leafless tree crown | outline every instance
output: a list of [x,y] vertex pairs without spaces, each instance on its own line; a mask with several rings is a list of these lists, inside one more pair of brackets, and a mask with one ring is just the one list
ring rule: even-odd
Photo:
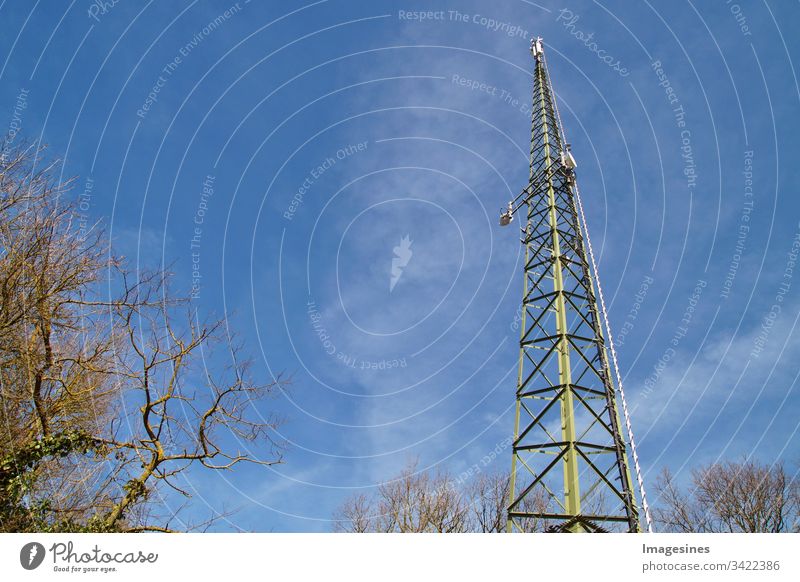
[[285,382],[281,377],[262,384],[253,379],[251,364],[240,356],[240,347],[227,334],[222,320],[204,320],[186,299],[173,292],[167,272],[130,273],[123,259],[114,255],[100,224],[78,226],[78,210],[68,182],[57,181],[53,165],[42,167],[41,149],[22,147],[5,151],[0,163],[0,496],[0,531],[130,531],[171,529],[172,514],[160,512],[153,494],[163,486],[188,497],[180,478],[193,463],[218,472],[242,463],[271,464],[281,461],[281,445],[273,438],[280,420],[259,404]]
[[[334,514],[334,527],[336,531],[355,532],[415,533],[422,532],[456,533],[463,532],[498,533],[506,531],[506,509],[509,498],[509,475],[505,473],[481,473],[464,482],[455,479],[448,472],[441,470],[417,471],[417,463],[411,463],[395,477],[379,486],[373,494],[357,494],[347,499]],[[531,521],[529,531],[543,531],[547,524]],[[545,495],[538,498],[531,497],[528,503],[538,503],[539,511],[546,503]]]
[[655,515],[663,531],[714,533],[725,532],[743,532],[747,533],[800,531],[800,491],[797,481],[790,478],[782,464],[764,465],[747,460],[739,462],[724,462],[711,464],[692,470],[688,486],[681,488],[667,468],[662,473],[657,483],[659,502]]

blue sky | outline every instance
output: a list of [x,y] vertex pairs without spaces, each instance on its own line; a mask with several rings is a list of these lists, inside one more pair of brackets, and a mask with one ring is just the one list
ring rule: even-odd
[[[200,274],[198,309],[226,315],[254,358],[260,378],[289,372],[294,385],[264,407],[285,416],[286,463],[270,470],[251,466],[221,476],[192,471],[186,484],[196,491],[186,517],[240,509],[215,527],[222,530],[329,531],[331,511],[353,492],[369,492],[414,458],[421,468],[441,466],[457,475],[476,463],[486,471],[509,467],[518,333],[514,322],[521,292],[521,249],[515,231],[497,227],[498,210],[526,184],[532,61],[528,37],[542,35],[566,133],[578,163],[578,177],[620,359],[646,484],[666,465],[684,479],[693,465],[750,454],[765,462],[798,460],[800,337],[797,333],[799,276],[795,269],[800,213],[797,191],[800,94],[795,66],[800,5],[774,2],[439,2],[117,2],[75,2],[15,1],[0,3],[5,31],[0,39],[0,121],[28,140],[40,140],[65,161],[65,175],[77,175],[92,217],[105,221],[119,250],[141,266],[174,265],[178,287],[190,291],[194,269]],[[408,16],[422,9],[436,12],[424,21]]]

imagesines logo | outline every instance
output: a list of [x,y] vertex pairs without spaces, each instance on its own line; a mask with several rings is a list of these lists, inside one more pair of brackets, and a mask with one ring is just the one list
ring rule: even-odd
[[29,542],[23,546],[20,552],[20,562],[23,568],[27,570],[33,570],[40,566],[44,559],[46,554],[44,546],[37,542]]

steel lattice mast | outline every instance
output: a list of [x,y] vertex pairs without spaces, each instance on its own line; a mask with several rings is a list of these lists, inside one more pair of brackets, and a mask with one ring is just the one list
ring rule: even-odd
[[541,39],[535,39],[531,48],[535,63],[529,185],[501,216],[501,224],[508,224],[519,210],[525,209],[526,223],[521,230],[525,250],[524,283],[512,466],[507,531],[620,531],[639,532],[640,526],[625,441],[622,434],[612,378],[595,295],[593,279],[576,206],[575,162],[565,142],[545,61]]

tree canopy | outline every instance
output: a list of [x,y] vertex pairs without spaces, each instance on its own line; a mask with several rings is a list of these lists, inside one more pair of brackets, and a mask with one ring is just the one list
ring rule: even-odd
[[59,182],[56,164],[45,163],[41,148],[20,146],[4,150],[0,163],[0,531],[121,531],[170,530],[173,515],[161,513],[153,494],[165,487],[187,498],[189,494],[178,478],[193,464],[212,471],[226,471],[241,463],[272,464],[282,460],[282,448],[275,431],[281,421],[261,404],[287,382],[283,377],[259,384],[238,342],[228,334],[224,319],[203,318],[188,297],[174,291],[170,274],[162,268],[147,272],[129,270],[125,258],[115,254],[100,223],[83,226],[71,181]]

